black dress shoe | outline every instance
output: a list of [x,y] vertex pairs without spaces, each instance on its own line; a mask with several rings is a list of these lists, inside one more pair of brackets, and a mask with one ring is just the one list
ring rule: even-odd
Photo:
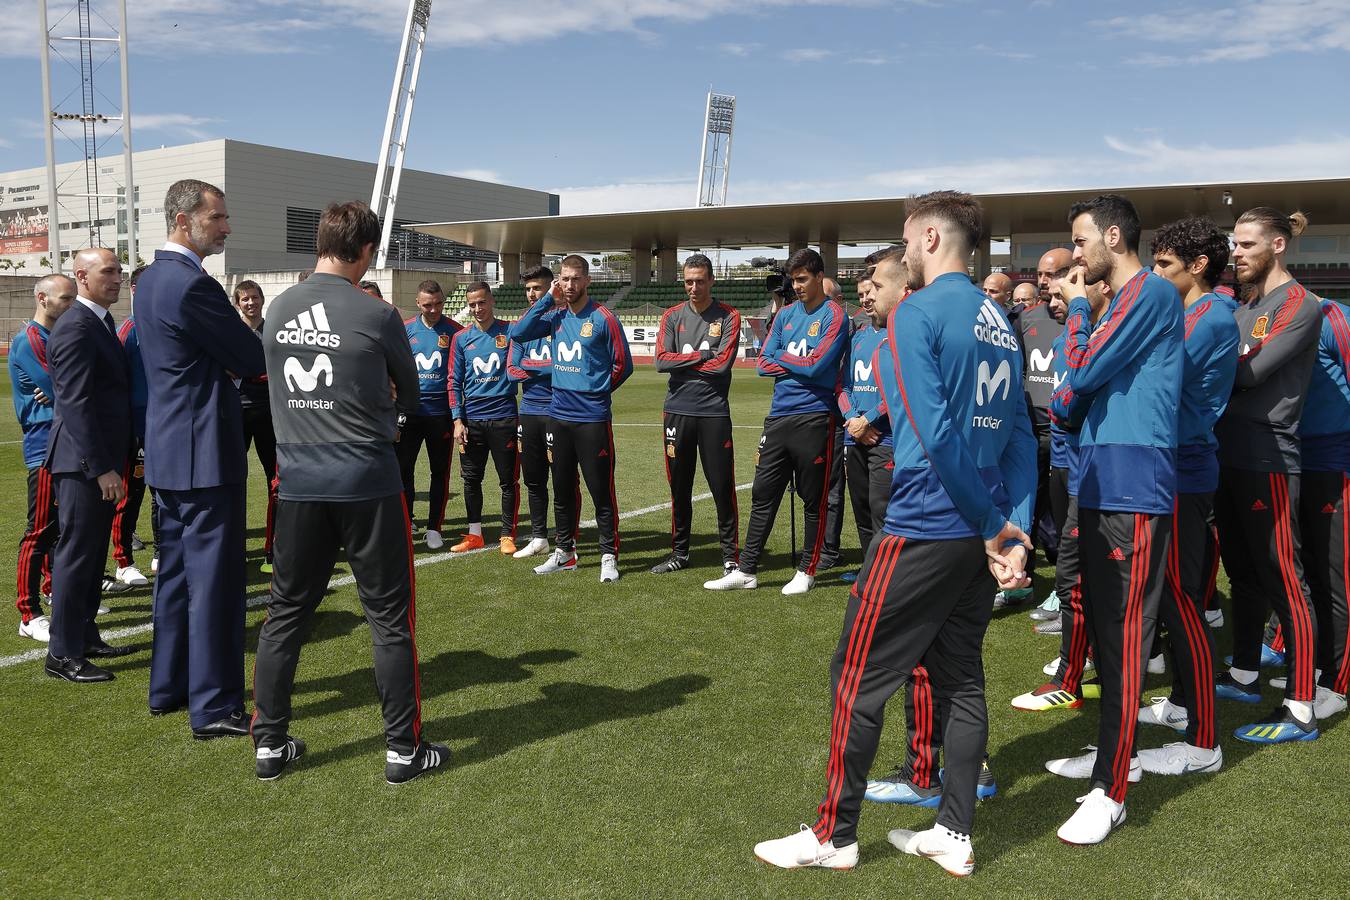
[[112,658],[124,656],[131,654],[135,652],[135,648],[131,646],[114,646],[102,641],[98,643],[89,645],[86,649],[86,656],[97,658]]
[[75,683],[83,683],[106,682],[114,679],[113,673],[101,668],[84,658],[55,657],[48,654],[44,666],[46,674],[51,677],[60,678]]
[[248,736],[250,732],[250,719],[241,712],[236,712],[230,716],[201,727],[192,729],[194,739],[201,740],[207,740],[221,737],[242,736]]
[[150,706],[149,711],[152,716],[162,716],[182,711],[188,708],[186,703],[178,703],[178,704],[166,706]]

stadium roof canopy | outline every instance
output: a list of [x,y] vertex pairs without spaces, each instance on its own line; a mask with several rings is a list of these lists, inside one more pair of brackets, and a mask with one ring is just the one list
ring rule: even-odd
[[[904,198],[802,202],[745,206],[731,206],[419,224],[412,229],[504,255],[598,251],[770,247],[826,243],[851,245],[888,243],[899,239],[904,215]],[[1349,178],[1303,181],[1231,183],[995,194],[980,195],[990,236],[1009,239],[1016,234],[1065,232],[1067,211],[1072,202],[1110,191],[1124,194],[1134,202],[1147,229],[1189,214],[1209,214],[1220,226],[1231,226],[1237,212],[1263,204],[1286,210],[1302,209],[1318,224],[1350,224],[1350,182]]]

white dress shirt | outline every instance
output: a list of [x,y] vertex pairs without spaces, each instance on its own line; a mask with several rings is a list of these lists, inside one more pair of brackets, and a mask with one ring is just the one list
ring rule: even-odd
[[185,256],[195,264],[200,269],[204,270],[204,266],[202,258],[197,255],[192,249],[172,241],[168,241],[163,248],[163,250],[177,253]]
[[109,310],[89,299],[81,295],[77,295],[76,300],[98,316],[115,327],[115,323]]

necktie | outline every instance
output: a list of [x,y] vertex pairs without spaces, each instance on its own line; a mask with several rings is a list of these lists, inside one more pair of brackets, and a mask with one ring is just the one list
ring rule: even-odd
[[114,339],[117,339],[117,329],[114,323],[111,313],[106,312],[103,316],[104,322]]

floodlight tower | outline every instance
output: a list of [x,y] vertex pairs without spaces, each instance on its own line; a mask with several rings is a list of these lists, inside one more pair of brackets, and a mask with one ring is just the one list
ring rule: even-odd
[[698,207],[726,205],[730,158],[736,99],[733,95],[721,94],[710,90],[707,98],[700,164],[697,203]]
[[[410,0],[403,38],[401,44],[377,167],[375,184],[370,205],[382,222],[382,233],[375,263],[377,269],[386,265],[397,197],[405,156],[408,137],[432,0]],[[394,138],[396,126],[398,135]]]
[[[48,207],[48,256],[55,272],[62,272],[60,229],[62,199],[83,200],[89,246],[103,246],[101,227],[103,201],[121,199],[124,204],[128,265],[136,267],[137,243],[130,98],[126,0],[118,0],[118,26],[92,8],[91,0],[78,0],[66,6],[53,27],[49,27],[49,0],[39,0],[39,22],[42,36],[40,53],[43,91]],[[114,122],[122,135],[124,167],[122,193],[100,192],[98,153],[101,146],[100,130]],[[94,74],[115,55],[120,58],[121,108],[116,116],[96,110],[95,94],[106,98],[102,91],[95,91]],[[61,105],[79,93],[79,112],[53,103],[51,57],[53,52],[80,72],[80,85],[63,98]],[[55,134],[59,132],[83,151],[83,163],[65,181],[56,183]],[[83,133],[79,141],[62,130],[61,123],[80,123]],[[65,184],[83,173],[84,191],[64,189]],[[80,61],[77,67],[61,50],[73,44]],[[76,34],[55,34],[56,29],[69,28],[72,18]],[[110,33],[99,35],[92,33],[98,23]]]

